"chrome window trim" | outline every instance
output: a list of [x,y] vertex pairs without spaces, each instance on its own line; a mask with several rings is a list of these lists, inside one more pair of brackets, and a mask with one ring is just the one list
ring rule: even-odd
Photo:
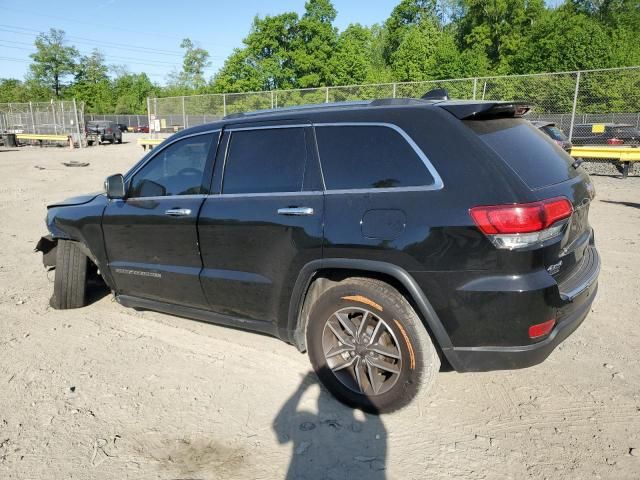
[[[435,168],[426,155],[409,135],[400,127],[392,123],[378,122],[332,122],[330,123],[314,123],[313,127],[339,127],[343,126],[360,127],[365,127],[369,126],[390,128],[400,134],[422,161],[434,180],[434,184],[402,187],[376,188],[346,189],[332,190],[328,189],[325,182],[325,194],[332,194],[357,193],[377,193],[407,191],[423,191],[440,190],[444,188],[444,184],[440,176]],[[322,159],[320,156],[320,163],[322,166]],[[316,138],[316,145],[318,143]]]
[[173,199],[174,201],[180,199],[193,199],[206,198],[210,196],[205,194],[197,194],[193,195],[173,195],[163,196],[141,197],[135,197],[123,199],[108,199],[112,202],[125,202],[132,203],[150,201],[157,201],[167,199]]
[[[179,141],[197,136],[210,134],[223,131],[221,127],[213,130],[209,130],[181,136],[170,141],[171,137],[166,138],[167,143],[162,143],[157,147],[152,150],[149,154],[149,158],[141,164],[137,166],[134,170],[128,171],[124,177],[125,184],[127,182],[136,174],[158,155],[167,148],[172,145]],[[138,198],[153,198],[151,197],[135,197]]]
[[208,195],[208,198],[231,198],[254,197],[271,197],[275,196],[280,197],[307,196],[316,196],[323,195],[327,192],[321,191],[306,191],[302,190],[297,192],[273,192],[251,193],[218,194]]

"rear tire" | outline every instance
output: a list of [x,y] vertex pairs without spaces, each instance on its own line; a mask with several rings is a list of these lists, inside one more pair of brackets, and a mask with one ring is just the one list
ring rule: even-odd
[[54,293],[51,299],[50,304],[53,308],[62,310],[80,308],[86,305],[87,268],[88,258],[80,249],[76,242],[64,240],[59,240],[57,244],[55,277],[54,286]]
[[397,410],[407,405],[419,391],[425,392],[430,388],[440,367],[440,360],[436,349],[421,320],[404,296],[393,287],[381,281],[363,278],[349,278],[327,289],[311,307],[306,334],[306,343],[311,363],[321,382],[338,400],[350,406],[371,413],[385,413]]

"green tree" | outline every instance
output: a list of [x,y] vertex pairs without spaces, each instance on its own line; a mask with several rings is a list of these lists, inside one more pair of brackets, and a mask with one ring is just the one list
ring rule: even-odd
[[263,18],[255,17],[250,33],[244,40],[245,47],[241,49],[236,49],[215,77],[213,89],[217,91],[232,91],[267,90],[293,88],[297,86],[293,57],[293,45],[297,37],[299,18],[297,14],[289,12],[274,16],[267,16]]
[[17,79],[0,79],[0,103],[21,102],[27,102],[31,100],[29,97],[29,91],[26,85],[21,81]]
[[44,33],[39,34],[35,41],[36,53],[29,55],[33,60],[30,69],[35,79],[50,87],[57,98],[60,95],[64,79],[75,71],[75,63],[79,53],[75,47],[66,45],[65,36],[65,31],[51,28],[48,34]]
[[336,49],[329,62],[329,80],[331,85],[342,85],[361,84],[367,82],[372,75],[373,37],[371,30],[359,24],[348,25],[346,30],[339,37]]
[[434,22],[438,20],[437,4],[436,0],[401,0],[399,4],[394,8],[389,18],[385,23],[385,27],[386,33],[385,37],[384,58],[389,64],[392,63],[392,57],[400,47],[408,33],[413,31],[417,26],[428,21]]
[[527,73],[563,71],[586,69],[604,68],[612,66],[613,45],[609,32],[600,22],[581,13],[572,13],[569,9],[561,8],[555,11],[547,13],[531,30],[527,37],[525,44],[513,58],[511,62],[514,73]]
[[435,65],[435,54],[441,32],[438,26],[433,19],[425,19],[418,25],[407,30],[399,46],[393,53],[390,59],[391,67],[394,74],[394,78],[398,81],[420,81],[432,79]]
[[66,96],[75,98],[85,103],[88,112],[97,113],[108,113],[112,112],[115,106],[111,82],[108,76],[108,69],[104,57],[98,50],[94,49],[90,55],[81,57],[76,67],[75,82],[67,89]]
[[146,101],[148,97],[156,96],[159,92],[157,87],[153,84],[145,73],[136,74],[132,73],[119,72],[119,76],[113,81],[113,89],[116,102],[114,113],[119,114],[141,114],[146,113],[147,109]]
[[204,49],[196,47],[189,38],[184,38],[179,47],[185,49],[182,71],[178,74],[177,83],[193,89],[200,89],[206,85],[206,81],[204,77],[204,70],[211,65],[209,52]]
[[292,43],[292,55],[294,74],[295,78],[294,83],[301,88],[321,86],[329,84],[331,75],[330,62],[335,50],[337,41],[337,30],[332,26],[336,16],[336,11],[330,0],[308,0],[305,5],[305,13],[298,23],[295,36]]
[[500,67],[503,73],[509,73],[509,63],[512,56],[518,52],[525,44],[525,38],[530,30],[545,12],[544,0],[462,0],[463,11],[462,16],[459,20],[459,33],[462,45],[466,48],[479,45],[484,48],[487,56],[494,65]]

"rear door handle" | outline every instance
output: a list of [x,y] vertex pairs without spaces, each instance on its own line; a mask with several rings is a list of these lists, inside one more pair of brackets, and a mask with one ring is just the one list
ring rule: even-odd
[[165,215],[176,217],[187,216],[191,215],[192,211],[189,209],[170,209],[165,211]]
[[309,207],[289,207],[287,208],[281,208],[277,211],[279,215],[294,216],[309,216],[314,214],[314,209]]

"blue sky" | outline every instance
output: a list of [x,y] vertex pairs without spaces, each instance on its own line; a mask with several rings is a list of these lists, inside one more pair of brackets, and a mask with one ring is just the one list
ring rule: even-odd
[[[23,78],[28,69],[29,55],[34,51],[33,42],[37,33],[53,27],[65,30],[70,44],[74,44],[83,54],[97,47],[106,55],[107,64],[126,65],[131,72],[146,71],[154,82],[163,83],[168,72],[181,66],[180,40],[186,36],[210,52],[212,64],[206,75],[212,75],[221,65],[234,48],[239,46],[249,30],[253,17],[290,11],[303,12],[305,0],[282,0],[275,2],[252,0],[237,0],[230,2],[199,0],[181,2],[161,0],[155,2],[128,0],[103,0],[91,1],[67,0],[60,2],[49,0],[31,0],[27,2],[0,0],[0,78]],[[399,0],[333,0],[338,12],[336,24],[341,31],[350,23],[372,24],[384,21]]]

